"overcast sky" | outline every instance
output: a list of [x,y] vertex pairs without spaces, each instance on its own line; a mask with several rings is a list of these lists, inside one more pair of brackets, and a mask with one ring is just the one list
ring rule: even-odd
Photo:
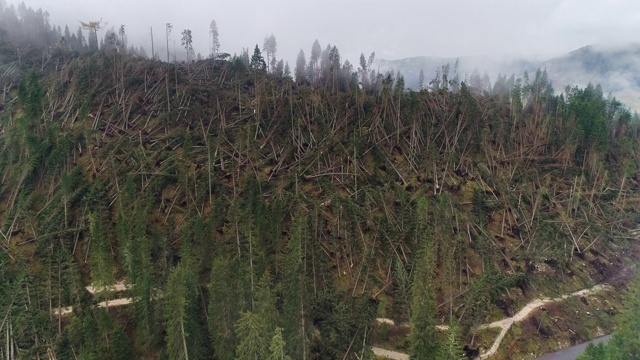
[[25,0],[27,6],[48,10],[53,24],[68,25],[72,31],[77,30],[78,21],[102,20],[117,29],[121,24],[125,24],[130,43],[141,44],[150,52],[149,26],[153,26],[156,45],[164,39],[164,23],[169,22],[174,25],[172,38],[180,48],[180,32],[187,28],[192,30],[195,50],[204,56],[208,54],[208,31],[210,20],[215,19],[218,25],[222,52],[240,53],[243,47],[253,48],[257,42],[261,46],[265,36],[274,33],[278,44],[277,57],[287,59],[293,68],[297,53],[302,47],[308,58],[313,41],[318,38],[323,48],[329,43],[338,47],[343,59],[347,58],[353,63],[357,62],[360,53],[376,52],[376,58],[395,59],[421,55],[438,56],[492,55],[499,56],[534,56],[545,58],[558,55],[589,44],[628,43],[636,41],[640,35],[640,0],[407,0],[385,1],[355,0],[277,0],[206,0]]

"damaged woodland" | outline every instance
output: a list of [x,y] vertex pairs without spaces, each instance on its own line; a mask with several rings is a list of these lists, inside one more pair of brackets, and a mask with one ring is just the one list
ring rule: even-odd
[[[257,358],[342,359],[373,358],[372,346],[413,355],[418,359],[472,356],[487,351],[496,334],[480,325],[511,317],[533,299],[560,296],[607,281],[625,268],[626,260],[635,256],[640,213],[638,124],[618,101],[604,97],[599,87],[575,88],[556,96],[543,73],[513,82],[507,89],[488,92],[447,81],[428,91],[406,91],[401,80],[378,74],[376,84],[358,82],[358,73],[348,78],[321,74],[317,80],[296,83],[292,78],[249,69],[241,59],[196,61],[188,65],[163,63],[120,54],[99,52],[75,57],[62,52],[15,82],[3,84],[0,145],[0,332],[6,340],[0,348],[24,358],[175,358],[210,359]],[[130,305],[105,309],[85,290],[86,285],[109,286],[125,280]],[[612,328],[608,315],[576,325],[535,314],[538,330],[556,334],[555,325]],[[520,332],[516,342],[508,332],[502,343],[532,352],[552,350],[552,346],[531,350],[540,333]],[[409,329],[375,322],[381,316]],[[612,295],[608,308],[620,307],[620,299]],[[53,310],[74,307],[68,314]],[[527,319],[516,326],[532,326]]]

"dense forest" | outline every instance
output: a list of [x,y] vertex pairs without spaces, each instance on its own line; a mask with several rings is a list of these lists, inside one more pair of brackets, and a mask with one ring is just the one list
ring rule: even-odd
[[[337,48],[313,43],[308,62],[302,49],[292,75],[287,64],[275,58],[275,38],[267,37],[263,46],[237,56],[219,55],[191,61],[190,32],[182,32],[187,62],[165,62],[126,45],[124,27],[98,42],[50,25],[45,11],[0,3],[0,83],[3,90],[0,102],[0,339],[1,359],[38,358],[61,359],[373,359],[372,345],[389,343],[417,359],[458,359],[479,353],[480,325],[515,310],[538,293],[560,293],[606,282],[620,274],[635,252],[640,176],[639,123],[619,100],[604,95],[598,85],[555,92],[544,71],[503,77],[484,87],[467,85],[449,65],[419,91],[408,91],[401,75],[372,72],[375,55],[361,57],[358,69],[341,59]],[[380,326],[376,318],[388,318],[409,328]],[[588,340],[595,329],[584,328],[572,341]],[[108,306],[115,297],[132,299],[127,306]],[[113,290],[115,284],[125,284],[115,292],[88,290],[87,285]]]

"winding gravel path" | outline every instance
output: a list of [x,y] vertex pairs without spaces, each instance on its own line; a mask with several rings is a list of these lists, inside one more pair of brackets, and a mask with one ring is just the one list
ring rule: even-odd
[[[531,312],[547,304],[564,300],[572,297],[589,295],[603,291],[612,290],[611,286],[607,284],[600,284],[588,289],[584,289],[568,294],[563,295],[557,298],[544,298],[534,299],[526,305],[517,313],[514,316],[490,323],[481,325],[476,328],[479,330],[489,328],[501,328],[500,333],[494,341],[490,349],[480,355],[480,359],[485,359],[494,355],[497,351],[502,341],[513,324],[521,321],[527,318]],[[409,360],[408,354],[386,350],[381,348],[372,347],[374,354],[390,359],[397,360]],[[381,324],[394,324],[393,320],[386,318],[377,318],[376,321]],[[436,328],[440,330],[448,330],[448,326],[444,325],[437,325]],[[407,324],[403,324],[399,326],[410,326]]]
[[533,300],[512,317],[508,318],[488,324],[478,326],[477,329],[496,328],[501,328],[501,332],[496,338],[490,349],[482,354],[481,354],[480,359],[485,359],[494,355],[497,351],[508,330],[509,330],[514,323],[519,322],[523,320],[530,315],[531,312],[549,303],[561,301],[571,297],[588,295],[602,291],[611,289],[611,285],[601,284],[591,288],[585,289],[568,294],[566,294],[558,298],[542,298]]

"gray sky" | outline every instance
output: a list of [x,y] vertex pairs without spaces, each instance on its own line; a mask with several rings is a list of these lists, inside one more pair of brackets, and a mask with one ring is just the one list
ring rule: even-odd
[[180,50],[180,32],[187,27],[193,31],[194,49],[205,57],[208,53],[208,29],[211,19],[215,19],[218,25],[222,52],[240,53],[243,47],[253,48],[257,42],[261,46],[265,36],[274,33],[278,44],[277,57],[286,59],[293,68],[298,51],[303,48],[308,58],[313,41],[318,38],[323,48],[329,43],[338,47],[343,59],[356,63],[361,52],[367,55],[375,50],[376,58],[395,59],[421,55],[438,56],[488,55],[493,56],[535,56],[544,58],[561,54],[589,44],[628,43],[636,41],[640,33],[640,0],[400,0],[392,1],[338,0],[261,0],[188,0],[182,1],[154,0],[24,0],[27,5],[49,11],[52,23],[61,25],[68,24],[72,31],[77,30],[78,21],[102,20],[117,29],[123,23],[126,27],[130,42],[143,45],[150,54],[149,26],[153,26],[156,45],[164,40],[164,23],[171,22],[174,26],[172,38]]

